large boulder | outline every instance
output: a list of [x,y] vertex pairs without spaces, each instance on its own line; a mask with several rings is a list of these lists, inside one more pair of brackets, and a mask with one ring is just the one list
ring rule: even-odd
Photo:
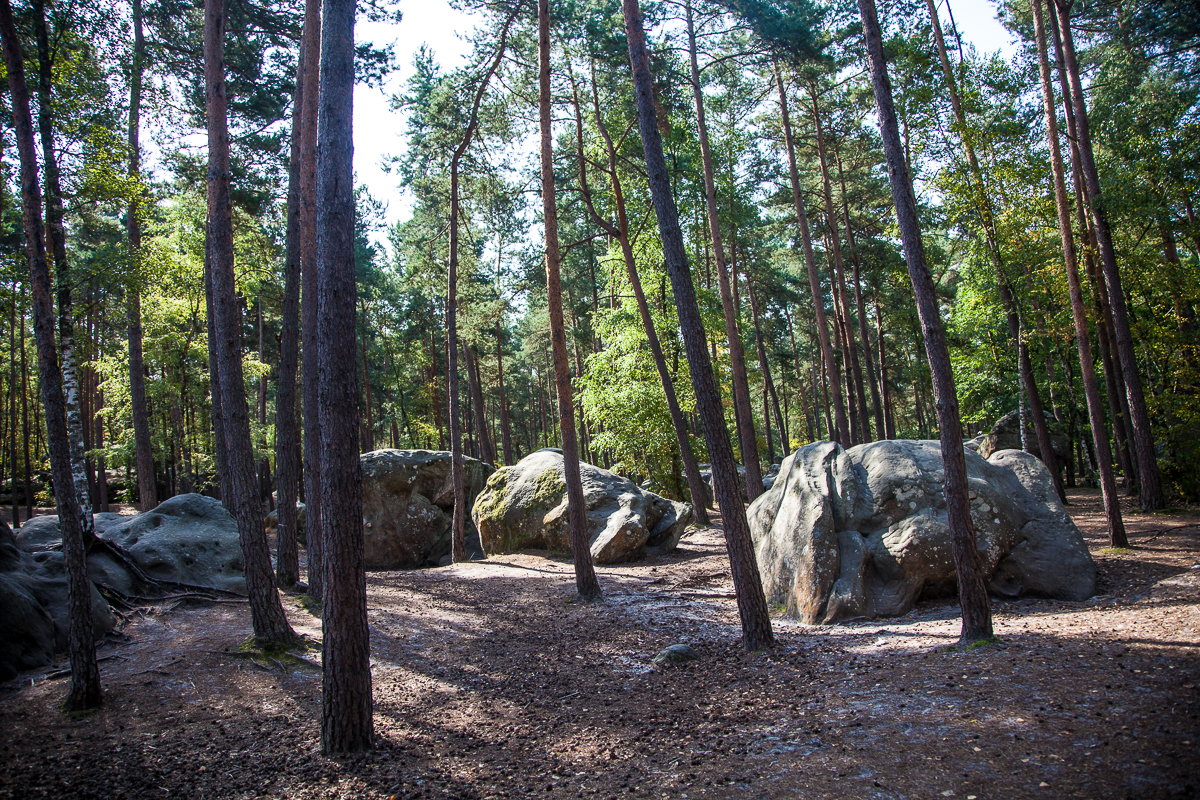
[[[978,453],[985,458],[990,458],[992,454],[1002,450],[1022,449],[1019,411],[1012,411],[1001,418],[986,435],[979,440]],[[1051,445],[1053,451],[1060,463],[1064,463],[1071,458],[1071,443],[1069,438],[1058,429],[1060,424],[1047,413],[1043,412],[1050,433]],[[1036,434],[1031,425],[1026,427],[1026,437],[1031,453],[1040,458],[1041,453]]]
[[[487,553],[502,553],[525,549],[543,549],[569,553],[570,545],[562,450],[546,448],[530,454],[515,465],[496,470],[474,504],[472,515]],[[637,560],[647,553],[656,554],[672,551],[692,518],[692,507],[643,490],[628,479],[589,464],[580,463],[591,555],[594,563],[607,564]]]
[[[360,458],[363,482],[363,519],[366,553],[366,569],[371,570],[389,570],[435,566],[449,558],[451,550],[451,531],[454,502],[451,453],[443,451],[383,449],[364,454]],[[467,513],[494,470],[490,464],[464,456],[464,477]],[[483,558],[478,533],[467,514],[466,538],[468,558]]]
[[[955,595],[956,577],[944,493],[944,470],[938,441],[881,441],[844,449],[828,441],[809,444],[784,460],[774,486],[749,507],[750,525],[767,600],[808,623],[830,623],[854,617],[880,617],[906,614],[920,598]],[[1038,459],[1021,451],[1001,451],[992,462],[965,448],[971,511],[982,568],[990,591],[1005,598],[1028,594],[1067,600],[1083,600],[1095,594],[1095,566],[1078,530],[1055,498],[1050,475]]]
[[[183,494],[168,499],[152,510],[135,516],[96,514],[96,535],[114,545],[125,558],[116,557],[108,548],[94,547],[88,558],[89,575],[95,583],[127,596],[134,596],[143,593],[142,581],[128,565],[126,558],[151,579],[170,585],[201,588],[242,595],[246,592],[241,546],[236,521],[218,500],[196,494]],[[17,536],[17,546],[29,554],[48,552],[62,548],[57,516],[34,517]]]
[[[62,553],[51,550],[29,553],[21,551],[11,530],[6,523],[0,520],[0,681],[8,680],[21,671],[45,666],[53,662],[55,653],[66,651],[69,626],[67,598],[67,582]],[[114,627],[116,620],[107,604],[92,585],[92,620],[95,633],[101,636]]]

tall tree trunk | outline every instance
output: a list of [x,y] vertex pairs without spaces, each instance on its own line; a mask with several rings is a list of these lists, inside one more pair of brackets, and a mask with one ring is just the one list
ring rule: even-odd
[[786,457],[790,451],[784,418],[780,410],[778,398],[764,344],[760,322],[759,306],[749,274],[746,274],[746,287],[750,305],[758,358],[764,381],[764,418],[769,429],[769,416],[770,408],[767,402],[768,396],[773,405],[778,431],[782,455]]
[[[99,511],[103,513],[109,512],[108,487],[108,477],[105,456],[99,455],[96,462],[97,482],[97,502]],[[104,418],[98,414],[94,417],[94,447],[99,450],[104,448]],[[97,405],[102,408],[104,403],[102,390],[98,394]]]
[[[782,122],[788,159],[794,207],[801,235],[803,251],[813,300],[817,331],[825,372],[830,377],[838,371],[830,339],[829,327],[813,250],[807,214],[801,192],[788,104],[780,66],[776,63],[774,68],[779,97]],[[839,383],[835,380],[828,380],[832,393],[835,426],[830,426],[831,438],[844,446],[850,446],[851,442],[846,406]]]
[[[807,398],[801,378],[802,371],[797,348],[791,314],[788,313],[786,303],[784,307],[793,359],[793,364],[796,380],[800,387],[798,392],[806,424],[809,442],[816,441],[820,427],[819,418],[814,407],[811,416]],[[814,422],[817,427],[814,431]]]
[[861,257],[854,237],[846,188],[846,183],[840,156],[837,156],[837,162],[841,192],[841,202],[848,244],[851,254],[855,304],[868,385],[870,390],[875,421],[875,438],[891,438],[886,435],[887,430],[869,334],[862,290],[861,267]]
[[745,511],[738,488],[738,476],[702,323],[675,203],[671,191],[659,130],[656,124],[653,96],[653,83],[638,0],[623,0],[623,10],[641,134],[651,193],[664,250],[664,256],[678,311],[680,328],[689,365],[698,409],[709,451],[713,473],[714,492],[721,512],[742,629],[744,648],[750,652],[773,646],[774,637]]
[[320,92],[321,20],[321,0],[306,0],[302,35],[310,45],[302,49],[300,73],[304,85],[310,89],[301,96],[298,188],[300,216],[299,227],[302,293],[301,310],[301,344],[303,455],[308,592],[317,601],[324,597],[324,558],[321,493],[322,475],[321,431],[319,413],[319,374],[317,230],[316,226],[317,204],[316,196],[318,116],[318,104]]
[[504,385],[503,353],[502,348],[502,335],[500,322],[498,319],[495,326],[496,332],[496,352],[498,375],[497,381],[499,393],[499,411],[501,424],[504,465],[510,465],[514,463],[511,436],[511,428],[507,398],[505,394]]
[[56,280],[61,366],[70,446],[72,473],[74,477],[76,498],[80,508],[85,543],[89,543],[94,533],[86,465],[80,389],[76,362],[72,291],[72,275],[66,253],[62,197],[53,133],[52,62],[43,0],[35,0],[33,7],[38,59],[38,122],[43,161],[45,191],[46,225]]
[[[478,123],[478,110],[491,78],[499,67],[505,51],[509,27],[516,14],[515,10],[504,26],[498,48],[488,71],[481,78],[473,100],[468,125],[452,157],[450,166],[451,194],[449,229],[449,257],[446,319],[447,323],[446,345],[447,353],[448,399],[450,423],[454,501],[452,516],[452,560],[456,562],[467,560],[465,544],[466,508],[466,494],[462,446],[461,415],[459,399],[458,370],[457,298],[460,200],[459,171],[461,161],[474,136]],[[468,363],[468,381],[472,382]],[[482,421],[482,409],[477,410]],[[485,435],[481,425],[481,435]]]
[[561,260],[553,167],[553,147],[550,66],[550,30],[549,0],[538,0],[539,100],[541,188],[544,212],[547,289],[554,371],[564,462],[564,480],[566,484],[571,545],[573,553],[577,591],[580,598],[589,601],[599,598],[601,591],[591,560],[574,422],[571,380],[565,336],[560,271]]
[[692,89],[697,115],[697,132],[700,145],[704,179],[707,220],[717,271],[729,350],[737,432],[746,473],[747,495],[751,502],[763,493],[762,477],[743,345],[740,334],[737,308],[731,289],[731,283],[723,245],[718,214],[713,165],[706,124],[702,87],[700,81],[695,34],[690,1],[686,4]]
[[1067,193],[1063,160],[1061,155],[1054,94],[1051,77],[1042,0],[1033,0],[1032,7],[1042,89],[1057,211],[1083,381],[1087,405],[1098,461],[1103,499],[1110,530],[1110,542],[1113,547],[1128,547],[1128,542],[1123,523],[1112,466],[1112,459],[1094,364],[1073,234],[1069,198]]
[[991,616],[969,504],[967,474],[955,383],[931,274],[926,263],[910,173],[904,157],[883,50],[882,38],[874,0],[858,0],[890,183],[906,260],[920,318],[935,391],[944,467],[945,495],[963,619],[961,640],[965,643],[993,637]]
[[227,104],[225,89],[224,36],[225,23],[224,0],[205,0],[204,55],[208,136],[208,252],[210,259],[221,398],[229,482],[223,493],[223,502],[237,520],[254,633],[258,639],[278,645],[290,645],[297,639],[285,616],[274,581],[258,495],[242,364],[241,313],[236,293],[234,267]]
[[357,437],[359,426],[355,323],[353,152],[352,122],[354,77],[355,0],[324,0],[322,20],[316,199],[320,397],[319,415],[322,440],[322,473],[321,492],[325,571],[321,746],[326,755],[370,750],[373,745],[372,691],[366,593],[361,474]]
[[874,291],[873,298],[875,308],[877,327],[877,337],[879,353],[879,375],[883,406],[885,427],[885,438],[889,440],[895,439],[897,435],[890,389],[887,374],[887,366],[882,314],[878,299],[878,291]]
[[[141,295],[141,194],[130,204],[127,215],[127,226],[132,272],[127,292],[127,306],[130,401],[134,433],[139,492],[139,508],[144,512],[157,506],[157,496],[151,435],[145,385],[145,371],[143,353],[143,334],[140,305]],[[128,131],[129,161],[129,175],[135,182],[140,180],[140,151],[139,136],[143,62],[145,49],[142,25],[142,0],[132,0],[134,44],[131,65],[130,103]]]
[[0,0],[0,32],[8,74],[15,136],[19,152],[22,205],[27,261],[31,277],[34,330],[37,347],[41,393],[46,412],[46,423],[67,578],[68,598],[68,650],[71,667],[71,685],[63,708],[69,712],[98,708],[102,701],[99,671],[96,658],[92,617],[92,587],[87,575],[85,530],[75,489],[62,376],[59,370],[49,272],[46,256],[30,99],[25,79],[23,58],[9,0]]
[[[299,489],[296,392],[300,337],[300,291],[301,267],[299,178],[300,170],[300,141],[303,125],[302,112],[306,90],[304,70],[305,54],[309,48],[316,46],[306,30],[302,36],[293,102],[287,198],[286,238],[284,271],[285,275],[282,305],[282,324],[276,404],[276,463],[279,507],[277,533],[276,582],[280,588],[291,589],[299,581],[298,522],[297,498]],[[308,91],[318,91],[315,86]]]
[[[12,526],[14,531],[20,529],[20,510],[17,492],[17,436],[19,400],[18,386],[22,386],[21,394],[23,392],[24,374],[21,381],[17,381],[16,352],[16,333],[18,318],[18,285],[14,278],[12,293],[10,320],[10,383],[9,392],[11,407],[10,439],[11,459],[10,463],[11,485]],[[24,335],[24,319],[21,315],[22,339]],[[28,442],[27,435],[24,442]]]
[[1098,243],[1102,270],[1111,303],[1117,352],[1124,380],[1132,421],[1134,449],[1138,465],[1140,506],[1146,511],[1161,509],[1166,505],[1154,449],[1153,436],[1132,339],[1122,280],[1117,263],[1091,142],[1089,122],[1074,47],[1069,15],[1071,4],[1055,0],[1054,5],[1058,13],[1065,65],[1067,70],[1087,201]]
[[496,461],[496,453],[487,418],[487,409],[482,390],[482,380],[477,356],[471,347],[466,342],[461,341],[468,371],[469,392],[471,392],[476,428],[479,432],[481,459],[494,465]]
[[[960,139],[967,157],[968,165],[973,180],[971,190],[983,220],[985,242],[996,276],[1002,304],[1005,310],[1009,332],[1017,351],[1019,376],[1024,391],[1042,459],[1052,475],[1057,494],[1066,503],[1066,498],[1059,466],[1051,445],[1051,440],[1027,345],[1022,334],[1023,325],[1017,300],[1006,275],[993,210],[983,179],[982,172],[968,129],[965,114],[945,45],[939,18],[934,0],[927,0],[940,61],[949,92],[952,108],[960,130]],[[1025,425],[1023,420],[1020,427],[1024,437]]]
[[710,525],[708,492],[700,473],[691,445],[690,434],[674,388],[674,382],[667,365],[640,279],[630,239],[623,189],[617,168],[617,154],[616,147],[602,118],[593,64],[592,76],[593,108],[596,125],[605,143],[617,221],[616,226],[599,215],[594,207],[587,180],[586,159],[583,150],[583,133],[582,114],[577,94],[574,99],[576,114],[577,152],[581,189],[591,216],[619,244],[627,274],[668,407],[696,519],[702,525]]
[[858,410],[858,439],[863,442],[871,441],[872,437],[858,349],[851,327],[849,301],[845,283],[845,268],[838,227],[838,215],[834,208],[832,186],[826,148],[824,130],[815,86],[810,85],[809,90],[812,106],[819,162],[821,170],[824,202],[834,267],[832,278],[834,282],[832,289],[840,302],[842,321],[843,340],[849,362],[848,378],[852,376],[853,390],[850,395]]

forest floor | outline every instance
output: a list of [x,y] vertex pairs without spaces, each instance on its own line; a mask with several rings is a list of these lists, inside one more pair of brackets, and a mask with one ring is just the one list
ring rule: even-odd
[[[736,610],[719,528],[692,530],[673,555],[598,570],[606,599],[593,605],[575,604],[570,560],[529,553],[416,572],[372,573],[368,579],[377,744],[371,754],[334,761],[319,755],[320,673],[316,666],[286,658],[256,661],[239,652],[249,636],[248,608],[240,604],[163,606],[137,615],[101,648],[105,706],[91,718],[70,719],[57,711],[68,681],[48,670],[0,687],[0,797],[137,798],[571,798],[1183,798],[1200,792],[1200,513],[1127,514],[1132,550],[1108,553],[1098,494],[1075,490],[1071,510],[1097,561],[1101,594],[1088,602],[993,601],[998,644],[964,652],[953,647],[960,627],[954,603],[926,601],[906,617],[815,628],[775,616],[776,647],[751,655],[740,649]],[[651,665],[657,652],[680,641],[694,646],[700,660],[670,669]],[[284,601],[294,626],[316,642],[320,624],[290,595]]]

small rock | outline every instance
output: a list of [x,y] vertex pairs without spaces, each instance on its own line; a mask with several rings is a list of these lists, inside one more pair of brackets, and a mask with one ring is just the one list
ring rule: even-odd
[[653,659],[653,663],[657,665],[678,664],[685,663],[691,661],[696,660],[700,657],[693,648],[686,644],[681,643],[667,647],[662,651]]

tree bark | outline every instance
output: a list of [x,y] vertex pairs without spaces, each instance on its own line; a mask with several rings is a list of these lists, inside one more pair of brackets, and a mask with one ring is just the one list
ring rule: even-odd
[[845,266],[841,248],[837,214],[833,202],[832,183],[829,170],[824,131],[815,87],[810,84],[809,88],[814,121],[819,162],[821,170],[825,210],[833,259],[833,290],[840,301],[843,339],[850,366],[848,377],[853,377],[853,391],[848,391],[858,410],[858,439],[862,442],[872,441],[872,437],[864,387],[864,381],[856,343],[851,326],[849,301],[845,283]]
[[[457,562],[466,560],[465,531],[467,508],[462,446],[462,433],[458,378],[458,365],[457,300],[460,201],[459,170],[461,161],[474,136],[478,123],[478,111],[491,78],[499,67],[505,51],[509,27],[515,16],[515,11],[504,25],[497,51],[488,70],[481,78],[474,97],[467,127],[451,158],[450,169],[450,183],[451,195],[449,229],[449,259],[447,288],[446,333],[448,396],[450,423],[454,501],[452,516],[452,561]],[[482,422],[482,408],[477,408],[478,420]],[[468,363],[468,382],[473,382]],[[485,436],[485,427],[481,425],[481,435]],[[477,399],[476,406],[482,405]]]
[[[838,371],[830,339],[829,327],[813,250],[807,214],[801,192],[788,104],[780,67],[777,62],[774,67],[780,103],[782,122],[788,159],[794,207],[801,235],[803,251],[812,294],[819,342],[826,373],[830,378]],[[845,402],[838,381],[830,379],[828,383],[833,397],[835,427],[830,427],[831,438],[844,446],[850,446],[851,442]]]
[[781,455],[785,457],[790,453],[790,449],[784,418],[781,412],[775,385],[773,380],[762,334],[758,301],[749,274],[746,274],[746,287],[750,305],[758,358],[764,381],[764,416],[769,431],[769,415],[770,409],[767,402],[768,397],[774,409],[781,448]]
[[308,588],[309,595],[320,601],[324,595],[324,558],[321,493],[322,461],[319,407],[318,270],[317,264],[316,193],[318,102],[320,93],[321,19],[321,0],[305,0],[303,35],[310,45],[302,50],[300,71],[304,85],[311,88],[301,98],[298,187],[300,216],[300,248],[302,295],[301,312],[302,340],[301,345],[303,453],[303,476],[306,504],[305,514]]
[[[1066,498],[1059,466],[1051,445],[1051,440],[1033,370],[1028,348],[1023,336],[1023,324],[1017,300],[1005,272],[993,211],[983,179],[982,172],[968,129],[964,110],[946,48],[939,18],[934,0],[927,0],[940,62],[949,92],[952,109],[960,129],[960,137],[973,181],[971,188],[983,220],[985,243],[996,275],[999,293],[1006,314],[1009,331],[1017,351],[1019,377],[1024,391],[1042,459],[1052,475],[1057,494],[1066,503]],[[1019,426],[1024,440],[1026,426],[1023,418]]]
[[[140,262],[141,246],[140,191],[139,198],[130,203],[127,215],[127,228],[131,260],[131,279],[127,291],[127,305],[130,401],[134,433],[139,492],[139,509],[148,512],[157,505],[157,495],[152,444],[145,385],[145,372],[143,352],[143,333],[140,308],[141,278]],[[135,181],[140,181],[140,151],[139,136],[143,62],[145,49],[142,25],[142,0],[132,0],[134,42],[131,66],[130,102],[128,131],[129,161],[129,176]]]
[[318,299],[318,328],[320,361],[321,495],[325,569],[321,747],[326,755],[370,750],[373,745],[372,691],[366,593],[361,474],[357,435],[359,428],[355,317],[353,153],[352,119],[353,115],[355,0],[324,0],[322,16],[316,200]]
[[80,391],[75,351],[75,339],[72,296],[72,275],[66,253],[61,185],[53,135],[52,62],[43,0],[32,3],[38,59],[38,125],[42,151],[45,189],[46,231],[55,272],[61,365],[75,491],[82,521],[85,544],[89,543],[94,535],[85,453]]
[[708,492],[700,473],[691,445],[690,434],[674,388],[674,381],[668,369],[662,348],[644,292],[630,240],[623,188],[618,174],[616,147],[602,118],[597,87],[593,68],[592,80],[594,117],[598,129],[605,143],[617,221],[615,226],[598,214],[594,206],[588,185],[583,142],[582,114],[577,94],[574,99],[576,114],[577,152],[581,189],[588,209],[594,221],[618,242],[635,300],[668,407],[696,519],[702,525],[710,525]]
[[307,35],[302,35],[293,104],[287,199],[286,235],[279,371],[276,402],[276,462],[279,504],[277,533],[276,584],[282,589],[291,589],[299,581],[298,522],[297,496],[299,488],[296,392],[300,337],[300,288],[301,272],[299,180],[300,138],[302,134],[302,109],[306,90],[304,70],[305,52],[314,45]]
[[739,328],[739,321],[723,245],[717,206],[713,164],[707,130],[691,5],[689,1],[686,6],[692,91],[697,113],[697,133],[701,150],[705,191],[705,205],[709,231],[717,272],[729,349],[736,423],[743,463],[746,469],[747,495],[751,502],[763,493],[762,476],[743,345]]
[[1132,423],[1134,448],[1138,466],[1140,505],[1145,512],[1165,508],[1165,499],[1154,449],[1152,430],[1133,344],[1121,275],[1117,264],[1108,221],[1108,214],[1102,194],[1090,136],[1090,127],[1074,47],[1069,15],[1071,4],[1055,0],[1054,5],[1058,12],[1065,64],[1069,80],[1072,105],[1088,207],[1091,214],[1099,248],[1101,266],[1111,304],[1117,353],[1124,379]]
[[672,195],[653,103],[653,83],[638,0],[623,0],[623,11],[641,135],[652,197],[664,249],[664,256],[678,311],[680,328],[689,365],[698,408],[711,458],[715,494],[720,507],[746,651],[754,651],[773,646],[774,637],[745,512],[737,486],[738,476],[702,323],[675,203]]
[[1051,77],[1042,0],[1032,0],[1032,7],[1041,81],[1056,205],[1072,311],[1086,400],[1098,462],[1103,499],[1110,530],[1111,547],[1128,547],[1128,542],[1123,523],[1112,466],[1112,459],[1094,364],[1073,234],[1069,199],[1066,188],[1064,163],[1061,155],[1054,94]]
[[46,417],[47,433],[68,585],[68,649],[71,667],[71,685],[63,708],[69,712],[98,708],[102,701],[100,678],[95,653],[91,595],[92,587],[87,575],[85,530],[75,489],[62,376],[59,371],[49,273],[46,255],[32,118],[20,44],[9,0],[0,0],[0,32],[8,74],[14,129],[20,160],[20,178],[27,263],[31,277],[34,329],[38,352],[39,380]]
[[862,289],[861,270],[861,258],[854,237],[846,188],[846,183],[841,161],[835,150],[840,181],[843,217],[846,228],[847,241],[851,255],[855,302],[867,381],[870,390],[875,421],[875,438],[891,438],[886,435],[887,428],[869,335]]
[[574,420],[571,382],[565,336],[560,271],[561,260],[553,167],[553,146],[550,71],[550,31],[549,0],[538,0],[539,101],[541,183],[545,230],[547,293],[555,381],[564,460],[564,480],[566,484],[570,533],[578,595],[582,600],[589,601],[599,598],[601,592],[591,560]]
[[236,294],[233,244],[227,104],[225,89],[224,36],[225,23],[224,0],[205,0],[204,55],[208,136],[208,250],[210,259],[221,399],[229,481],[222,499],[237,520],[255,638],[277,645],[289,646],[297,639],[284,614],[274,581],[258,495],[242,365],[241,312]]
[[498,374],[497,381],[499,393],[499,410],[501,425],[504,465],[514,464],[511,437],[511,430],[508,403],[504,389],[504,375],[501,326],[498,319],[495,326],[496,332],[496,353]]
[[961,640],[967,642],[993,638],[990,610],[969,506],[967,475],[955,383],[932,278],[926,263],[911,178],[900,137],[874,0],[858,0],[889,178],[907,265],[921,323],[935,391],[944,467],[945,495],[963,618]]

